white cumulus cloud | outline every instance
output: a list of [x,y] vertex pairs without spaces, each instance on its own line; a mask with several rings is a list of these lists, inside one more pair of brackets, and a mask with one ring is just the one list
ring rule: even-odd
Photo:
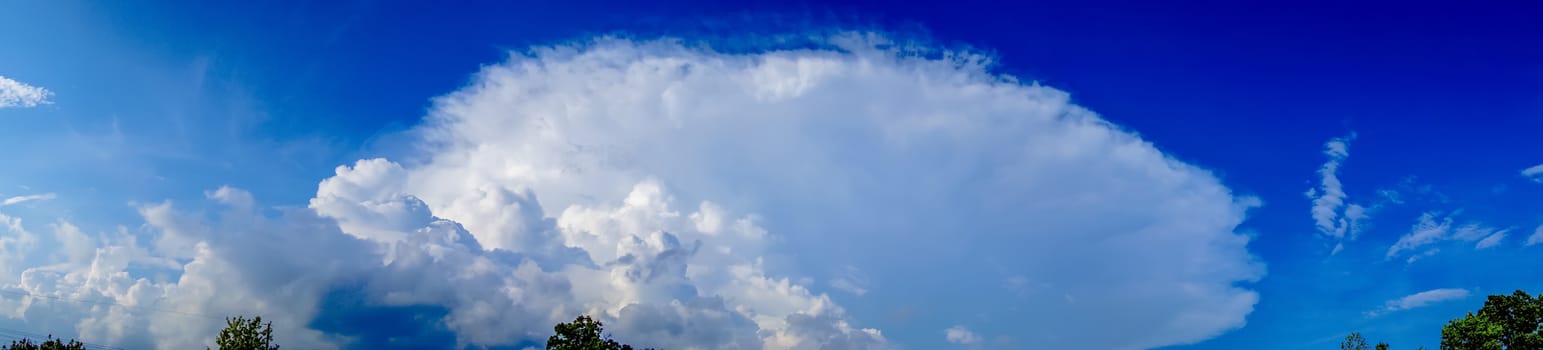
[[0,75],[0,108],[19,107],[26,108],[50,103],[49,98],[53,94],[48,90],[40,87],[32,86]]
[[[586,199],[622,196],[641,179],[655,179],[685,203],[711,202],[723,209],[763,208],[752,216],[782,229],[778,239],[797,249],[798,263],[811,267],[850,264],[868,273],[870,282],[888,288],[937,288],[924,281],[944,278],[982,257],[1009,259],[1021,275],[1058,286],[1059,291],[1124,307],[1123,323],[1169,325],[1115,337],[1098,337],[1096,348],[1142,348],[1197,341],[1242,325],[1258,295],[1237,285],[1262,276],[1262,268],[1246,250],[1247,237],[1233,231],[1254,200],[1236,197],[1207,171],[1174,160],[1141,139],[1068,102],[1066,93],[989,74],[981,57],[955,53],[936,60],[873,43],[873,37],[843,37],[830,42],[840,50],[799,50],[740,55],[708,52],[665,41],[647,42],[607,39],[581,45],[539,49],[483,71],[472,87],[440,99],[422,132],[437,147],[409,180],[435,213],[473,227],[485,216],[451,205],[489,185],[533,188],[542,207],[564,209],[558,225],[598,263],[614,257],[588,247],[612,244],[614,238],[581,233],[599,216],[587,209]],[[1045,305],[1047,312],[1012,316],[1046,334],[1081,334],[1108,327],[1107,318],[1046,316],[1085,314],[1083,304]],[[669,217],[702,218],[691,223],[714,228],[712,216],[670,212]],[[639,198],[612,216],[657,206]],[[724,238],[755,242],[752,235],[719,234]],[[907,259],[920,268],[896,269],[898,259]],[[1142,288],[1140,296],[1117,292],[1123,288]],[[701,251],[738,250],[704,244]],[[1082,266],[1074,272],[1059,266]]]
[[[230,187],[208,191],[212,214],[172,202],[137,204],[145,229],[91,234],[61,229],[58,237],[97,246],[59,253],[80,264],[28,268],[2,288],[40,295],[111,301],[107,306],[46,301],[0,305],[20,320],[47,313],[84,337],[134,348],[180,349],[208,344],[218,323],[188,315],[261,314],[279,327],[287,348],[365,347],[370,337],[324,326],[345,311],[338,295],[352,295],[370,308],[431,307],[442,312],[424,318],[463,345],[511,345],[544,339],[554,323],[582,314],[596,315],[621,341],[662,348],[873,349],[893,347],[879,317],[850,314],[827,290],[846,290],[856,302],[904,304],[936,303],[1027,327],[1021,339],[1038,348],[1142,349],[1197,342],[1242,326],[1259,297],[1245,286],[1265,274],[1236,227],[1258,200],[1234,194],[1208,171],[1173,159],[1142,139],[1073,104],[1062,91],[991,74],[986,57],[960,52],[927,54],[867,33],[817,38],[822,47],[728,54],[669,40],[608,39],[531,49],[481,71],[467,87],[437,99],[422,125],[412,130],[413,153],[340,165],[304,207],[258,205],[257,196]],[[1036,290],[1065,299],[981,298],[970,289],[1010,295],[1000,284],[1005,274],[1035,281]],[[824,288],[796,275],[849,265]],[[1004,303],[1032,303],[1035,313],[1008,312]],[[1000,274],[972,275],[987,263],[1009,267]],[[164,271],[175,278],[157,278],[145,270]],[[177,312],[138,312],[149,307]]]

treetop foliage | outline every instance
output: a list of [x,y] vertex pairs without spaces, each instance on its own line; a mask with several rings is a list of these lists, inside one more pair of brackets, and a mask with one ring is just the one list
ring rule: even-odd
[[546,346],[546,350],[633,350],[632,346],[620,343],[603,334],[603,327],[602,323],[593,319],[586,315],[581,315],[570,323],[559,323],[554,328],[555,334],[548,339]]
[[[1470,312],[1465,316],[1451,320],[1441,330],[1440,350],[1543,350],[1543,335],[1539,335],[1543,327],[1543,295],[1533,296],[1521,290],[1517,290],[1509,295],[1490,295],[1477,313]],[[1341,350],[1370,350],[1365,339],[1358,333],[1352,332],[1340,345]],[[1378,343],[1375,350],[1387,350],[1389,346],[1385,343]]]
[[1543,349],[1543,335],[1539,334],[1540,324],[1543,324],[1543,295],[1536,297],[1518,289],[1510,295],[1491,295],[1477,313],[1469,313],[1464,317],[1452,320],[1442,329],[1441,350],[1504,350]]
[[[1508,295],[1490,295],[1479,310],[1451,320],[1441,330],[1440,350],[1543,350],[1543,306],[1543,295],[1534,296],[1520,290]],[[547,339],[546,350],[633,350],[632,346],[618,342],[605,333],[602,323],[585,314],[568,323],[559,323],[553,327],[555,334]],[[264,323],[261,317],[246,318],[240,316],[226,319],[227,324],[214,341],[220,350],[278,350],[279,346],[275,344],[271,322]],[[27,339],[14,340],[8,345],[0,345],[0,350],[84,350],[86,345],[79,341],[56,339],[50,335],[43,343],[35,343]],[[1389,350],[1389,344],[1380,342],[1372,346],[1359,332],[1351,332],[1340,344],[1340,350]]]
[[14,340],[8,345],[0,346],[0,350],[84,350],[84,344],[76,340],[71,340],[66,342],[62,339],[56,339],[49,335],[45,341],[41,343],[33,343],[27,339]]
[[244,317],[227,318],[227,327],[221,331],[215,341],[219,350],[278,350],[279,346],[274,343],[273,331],[271,322],[264,324],[260,316],[248,320]]

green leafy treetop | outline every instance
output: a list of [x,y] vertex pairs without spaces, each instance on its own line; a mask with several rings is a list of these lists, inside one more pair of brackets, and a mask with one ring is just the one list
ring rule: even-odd
[[1345,340],[1341,342],[1340,349],[1343,350],[1372,350],[1365,339],[1359,332],[1353,332],[1346,336]]
[[[1345,340],[1340,343],[1340,350],[1389,350],[1390,346],[1388,343],[1383,342],[1379,342],[1373,347],[1368,348],[1368,343],[1364,337],[1357,332],[1353,332],[1346,336]],[[1424,350],[1424,347],[1419,347],[1418,350]]]
[[71,340],[67,343],[61,339],[56,339],[49,335],[45,341],[41,343],[33,343],[27,339],[14,340],[8,346],[0,346],[0,350],[84,350],[84,344],[76,340]]
[[221,331],[215,341],[219,350],[278,350],[279,346],[275,344],[272,332],[271,323],[262,323],[261,317],[255,317],[249,320],[239,316],[227,319],[227,327]]
[[546,350],[633,350],[632,346],[620,343],[603,334],[602,323],[594,320],[588,316],[580,316],[571,323],[559,323],[554,328],[556,334],[549,338],[546,345]]
[[1442,330],[1441,350],[1520,350],[1543,349],[1543,335],[1539,334],[1540,324],[1543,324],[1543,294],[1535,298],[1520,289],[1509,295],[1491,295],[1477,314],[1469,313],[1465,317],[1451,320]]

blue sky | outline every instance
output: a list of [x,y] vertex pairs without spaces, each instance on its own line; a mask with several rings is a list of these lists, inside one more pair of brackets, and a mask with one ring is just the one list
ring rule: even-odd
[[1436,347],[1442,323],[1482,304],[1484,296],[1522,289],[1538,293],[1543,216],[1543,61],[1537,5],[1340,2],[1281,4],[1042,2],[724,4],[684,1],[647,6],[602,2],[419,4],[396,2],[119,4],[58,1],[0,4],[0,143],[6,151],[0,176],[0,286],[6,306],[0,329],[76,336],[90,343],[130,348],[175,348],[204,344],[226,314],[262,314],[275,319],[286,348],[418,348],[422,343],[517,348],[538,343],[555,320],[596,313],[624,341],[673,348],[1030,348],[1327,349],[1352,330],[1400,348]]

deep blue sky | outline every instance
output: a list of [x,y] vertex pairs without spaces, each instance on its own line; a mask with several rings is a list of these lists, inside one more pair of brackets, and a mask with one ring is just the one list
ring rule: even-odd
[[[1332,348],[1337,337],[1354,330],[1403,348],[1435,347],[1441,323],[1481,304],[1482,296],[1520,289],[1543,292],[1537,248],[1522,243],[1543,221],[1543,187],[1518,173],[1543,161],[1543,7],[1526,3],[1345,2],[1341,1],[1132,3],[1110,1],[763,3],[672,1],[643,5],[621,2],[403,2],[39,2],[0,4],[0,75],[56,91],[53,107],[0,110],[0,145],[12,150],[57,148],[65,140],[39,136],[78,133],[103,143],[44,155],[17,155],[0,176],[0,197],[21,194],[20,185],[61,193],[89,187],[93,196],[61,196],[56,207],[21,209],[97,222],[80,225],[104,229],[135,215],[123,202],[191,198],[224,184],[249,189],[269,202],[302,206],[314,193],[314,183],[355,159],[402,152],[391,134],[417,124],[434,97],[457,90],[481,67],[504,60],[506,51],[576,40],[595,35],[713,37],[832,28],[875,30],[928,39],[933,45],[987,51],[999,59],[995,71],[1067,91],[1075,102],[1136,133],[1178,159],[1216,172],[1233,191],[1263,200],[1241,227],[1256,238],[1248,248],[1268,265],[1268,276],[1250,287],[1262,295],[1245,327],[1182,349]],[[1428,195],[1376,213],[1362,237],[1332,256],[1333,241],[1316,233],[1305,191],[1318,186],[1325,142],[1354,133],[1349,157],[1339,174],[1352,202],[1371,205],[1381,189],[1397,190],[1412,199],[1422,186]],[[1513,230],[1502,245],[1481,252],[1459,243],[1420,263],[1382,255],[1425,212],[1463,210],[1460,219]],[[1473,296],[1375,317],[1363,315],[1390,300],[1437,288],[1465,288]],[[127,144],[145,142],[144,149],[109,142],[116,126]],[[94,164],[103,172],[79,171]]]

